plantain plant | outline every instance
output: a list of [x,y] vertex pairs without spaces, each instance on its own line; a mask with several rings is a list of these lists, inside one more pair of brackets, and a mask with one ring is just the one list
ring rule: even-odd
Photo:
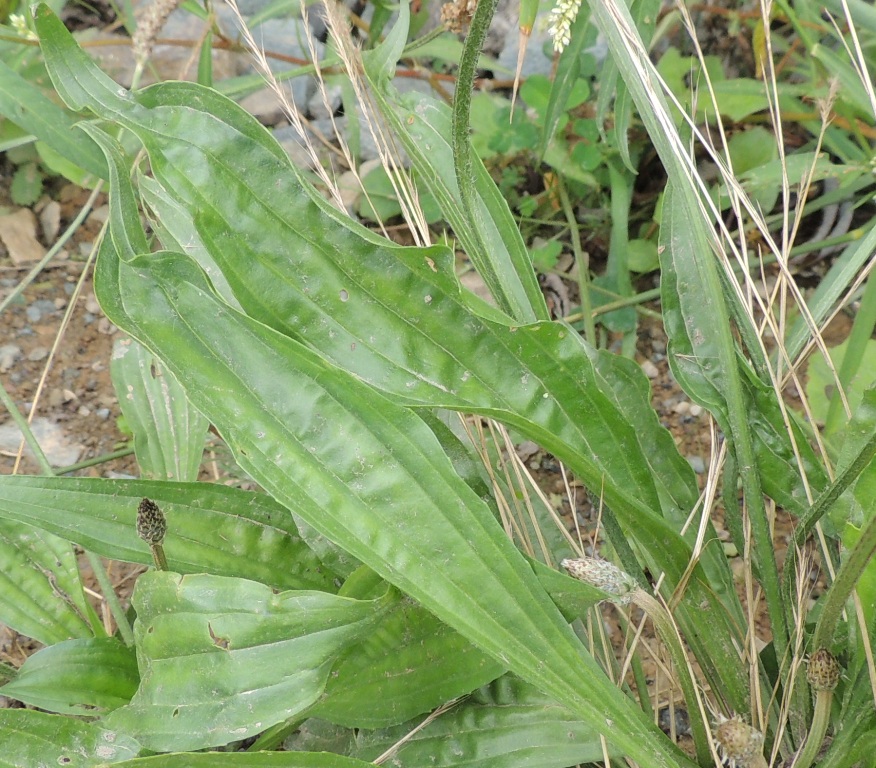
[[[446,246],[399,246],[358,225],[324,200],[265,129],[235,104],[204,86],[173,81],[127,92],[100,71],[45,5],[34,20],[53,85],[106,162],[111,218],[96,261],[95,290],[107,316],[134,339],[117,351],[114,374],[131,395],[129,420],[140,436],[136,448],[146,480],[124,481],[35,477],[0,477],[0,509],[8,586],[1,619],[48,646],[8,675],[3,693],[49,712],[3,710],[0,728],[9,764],[160,766],[355,766],[390,757],[395,765],[557,766],[633,762],[643,768],[767,765],[797,755],[799,765],[850,766],[865,758],[874,731],[873,574],[867,570],[876,532],[869,476],[874,447],[871,398],[865,397],[835,479],[802,421],[784,407],[754,313],[717,257],[729,246],[713,233],[707,201],[626,7],[607,2],[592,7],[621,75],[668,173],[661,233],[662,304],[674,374],[690,397],[711,412],[725,439],[723,501],[729,529],[765,601],[772,639],[760,650],[710,514],[714,495],[701,499],[694,473],[651,407],[648,381],[633,361],[591,347],[568,324],[550,321],[519,234],[499,193],[468,145],[466,97],[453,108],[397,94],[389,74],[407,38],[407,10],[361,66],[364,78],[497,300],[493,307],[460,286]],[[607,538],[619,564],[582,583],[559,570],[592,576],[592,562],[566,540],[526,556],[502,527],[495,498],[449,414],[456,412],[502,423],[553,453],[602,501]],[[692,748],[687,754],[659,729],[640,664],[628,682],[582,620],[606,599],[641,607],[654,623],[691,725]],[[797,546],[828,515],[849,528],[846,556],[820,527],[823,555],[838,571],[814,613],[801,616],[799,571],[778,565],[769,526],[774,503],[798,517]],[[117,610],[118,631],[110,637],[81,593],[71,543],[103,557],[158,566],[138,577],[129,616]],[[194,482],[208,422],[263,493]],[[482,0],[472,21],[457,92],[464,93],[495,4]],[[865,259],[876,239],[872,231],[848,258]]]

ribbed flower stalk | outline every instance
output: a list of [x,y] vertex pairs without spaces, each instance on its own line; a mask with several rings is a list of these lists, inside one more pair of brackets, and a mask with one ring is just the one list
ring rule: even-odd
[[623,605],[634,603],[648,615],[669,652],[684,696],[687,703],[692,735],[700,764],[705,764],[711,761],[710,743],[703,711],[696,686],[681,640],[674,623],[665,606],[652,595],[640,588],[633,577],[610,562],[595,558],[564,559],[560,564],[572,576],[606,593],[611,601]]
[[807,669],[807,679],[815,694],[815,706],[812,720],[807,738],[794,763],[794,768],[809,768],[817,757],[825,738],[829,723],[834,691],[839,681],[842,671],[835,656],[825,648],[819,648],[809,658]]

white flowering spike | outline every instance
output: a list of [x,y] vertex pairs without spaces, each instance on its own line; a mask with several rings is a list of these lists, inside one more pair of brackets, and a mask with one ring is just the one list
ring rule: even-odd
[[557,0],[557,4],[550,12],[550,23],[548,31],[553,40],[553,49],[560,54],[567,46],[571,40],[570,29],[578,14],[581,4],[581,0]]
[[632,601],[632,594],[638,586],[633,577],[611,563],[597,558],[586,557],[578,559],[566,559],[561,562],[561,566],[566,569],[571,576],[612,595],[617,603],[626,604]]

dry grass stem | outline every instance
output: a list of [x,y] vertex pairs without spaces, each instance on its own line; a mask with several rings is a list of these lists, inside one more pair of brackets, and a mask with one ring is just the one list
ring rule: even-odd
[[313,143],[310,138],[312,134],[305,126],[306,121],[298,107],[289,98],[286,90],[273,74],[263,50],[256,42],[235,0],[226,0],[238,23],[241,34],[259,73],[276,96],[286,116],[301,139],[300,144],[309,157],[314,170],[324,185],[334,203],[341,211],[345,210],[342,196],[334,180],[325,169]]
[[394,189],[404,217],[417,245],[424,246],[431,244],[431,235],[420,205],[416,188],[404,169],[400,152],[391,131],[387,130],[383,120],[371,97],[368,87],[362,76],[363,66],[359,49],[354,45],[348,26],[338,4],[332,0],[325,0],[323,4],[327,25],[335,42],[336,49],[356,95],[366,125],[374,140],[380,160]]

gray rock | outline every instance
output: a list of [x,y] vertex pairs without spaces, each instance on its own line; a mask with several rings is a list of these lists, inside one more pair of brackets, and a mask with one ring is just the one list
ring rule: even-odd
[[0,372],[7,372],[21,356],[22,352],[21,348],[14,344],[7,344],[0,347]]
[[697,474],[702,474],[706,471],[706,467],[704,459],[700,456],[696,455],[690,455],[686,457],[686,459]]
[[[57,467],[70,465],[78,460],[85,447],[80,444],[73,443],[59,425],[45,418],[37,417],[31,425],[31,429],[37,442],[45,454],[50,464]],[[10,422],[0,426],[0,451],[10,452],[17,452],[21,437],[21,433],[14,423]],[[29,450],[26,446],[25,453],[30,456]]]
[[40,299],[35,301],[28,305],[25,312],[28,322],[35,323],[40,321],[44,316],[51,315],[57,312],[53,301],[44,299]]
[[49,351],[46,347],[39,346],[32,349],[27,356],[27,359],[32,362],[38,362],[43,360],[48,357]]

